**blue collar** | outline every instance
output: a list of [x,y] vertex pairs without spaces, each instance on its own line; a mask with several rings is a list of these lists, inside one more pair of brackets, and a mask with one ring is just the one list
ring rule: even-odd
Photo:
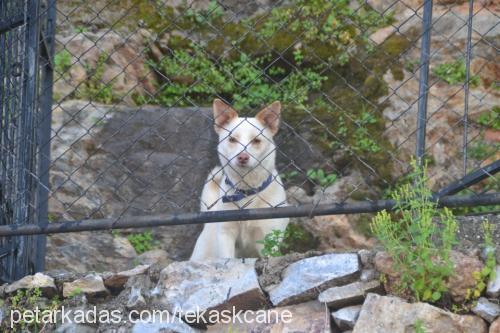
[[235,193],[232,195],[225,195],[221,198],[223,203],[234,202],[240,201],[242,199],[249,196],[254,195],[262,191],[268,187],[272,182],[274,178],[271,174],[258,188],[245,189],[247,190],[242,189],[238,189],[230,180],[226,175],[225,178],[225,183],[235,190]]

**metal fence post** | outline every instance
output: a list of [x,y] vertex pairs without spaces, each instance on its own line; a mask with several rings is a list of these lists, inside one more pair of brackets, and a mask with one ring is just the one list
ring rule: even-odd
[[[39,159],[39,168],[38,172],[39,178],[37,210],[38,225],[45,226],[48,224],[48,206],[49,184],[50,148],[52,101],[53,71],[54,70],[52,61],[54,53],[56,14],[56,0],[48,0],[47,4],[46,13],[47,18],[45,29],[41,35],[42,50],[41,54],[44,59],[43,67],[41,68],[40,113],[41,120],[38,125],[39,149],[38,153]],[[35,263],[35,270],[40,271],[44,270],[46,246],[46,235],[39,235],[37,238],[37,245]]]
[[416,142],[416,158],[417,166],[423,166],[423,159],[425,152],[426,121],[427,116],[428,84],[431,36],[432,20],[432,8],[433,4],[432,0],[425,0],[424,4],[423,21],[422,25],[423,31],[422,36],[420,62],[419,92],[417,121]]

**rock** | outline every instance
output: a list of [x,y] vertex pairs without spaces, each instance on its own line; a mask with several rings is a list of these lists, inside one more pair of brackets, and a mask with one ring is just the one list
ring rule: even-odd
[[166,315],[162,317],[162,315],[167,313],[163,312],[159,315],[157,315],[149,320],[145,321],[138,321],[132,326],[131,333],[161,333],[166,332],[185,333],[189,333],[202,332],[193,328],[187,324],[177,317],[170,315],[168,316]]
[[490,323],[492,323],[499,315],[500,317],[500,305],[491,302],[487,299],[483,297],[480,297],[472,309],[472,312],[484,319]]
[[376,253],[376,252],[372,250],[362,249],[358,251],[358,253],[361,263],[365,268],[367,267],[371,267],[373,266]]
[[[172,313],[180,312],[184,313],[207,310],[207,317],[211,311],[234,310],[256,310],[262,308],[266,303],[264,295],[259,285],[254,266],[256,259],[215,259],[203,262],[189,261],[172,263],[161,272],[157,287],[157,299],[163,308]],[[208,319],[205,315],[199,325],[208,324]]]
[[269,257],[259,258],[256,263],[255,267],[259,278],[259,283],[262,289],[267,290],[277,285],[281,282],[282,276],[282,272],[290,265],[300,260],[307,258],[323,255],[323,252],[315,251],[310,251],[303,253],[291,253],[283,256],[277,257]]
[[129,270],[125,271],[114,274],[104,279],[104,285],[113,291],[121,290],[129,279],[130,277],[138,275],[145,274],[150,266],[146,265],[141,265]]
[[108,232],[77,232],[79,233],[57,234],[49,235],[47,242],[46,270],[52,270],[71,267],[72,271],[80,273],[86,273],[90,271],[95,271],[100,272],[107,271],[122,271],[129,268],[129,262],[137,256],[136,251],[126,238],[118,235],[114,236]]
[[342,331],[354,328],[356,322],[359,316],[360,310],[361,312],[362,305],[356,305],[352,306],[346,307],[331,313],[331,315],[337,325]]
[[375,294],[368,294],[362,308],[355,326],[352,333],[385,333],[389,332],[394,333],[399,333],[414,332],[417,320],[421,322],[424,332],[429,333],[486,333],[488,328],[482,319],[475,316],[467,315],[458,315],[438,308],[426,303],[408,303],[397,297],[389,296],[382,296]]
[[155,249],[157,250],[151,250],[143,253],[138,256],[134,259],[134,263],[140,265],[147,265],[151,266],[156,264],[165,267],[173,261],[169,258],[169,257],[167,252],[163,250],[159,249]]
[[397,31],[397,28],[393,26],[389,26],[380,29],[369,36],[370,40],[377,45],[379,45],[383,43],[387,38]]
[[496,271],[495,278],[490,280],[487,286],[487,289],[486,294],[490,297],[495,298],[499,298],[500,296],[500,265],[496,265]]
[[90,300],[93,300],[97,298],[107,296],[109,292],[104,285],[102,277],[98,275],[94,274],[90,274],[80,279],[78,279],[72,282],[67,282],[63,284],[63,297],[67,298],[72,297],[76,295],[83,294]]
[[391,257],[388,252],[382,251],[380,251],[376,253],[374,260],[374,265],[377,271],[390,276],[392,277],[396,277],[399,275],[398,274],[394,269],[393,265],[393,261]]
[[306,333],[320,333],[331,332],[330,324],[330,320],[327,309],[324,305],[316,301],[312,301],[292,306],[274,308],[267,310],[263,310],[266,318],[270,318],[270,320],[265,322],[258,322],[256,313],[251,313],[247,314],[249,323],[242,322],[241,317],[233,323],[221,323],[208,327],[207,333],[232,332],[283,332]]
[[292,205],[300,205],[309,204],[313,202],[313,198],[312,196],[308,196],[306,192],[303,188],[296,186],[292,186],[286,190],[288,202]]
[[368,282],[354,282],[350,284],[342,286],[329,288],[319,294],[318,299],[321,303],[326,303],[330,308],[337,309],[352,305],[361,304],[366,296],[369,292],[381,292],[382,290],[380,282],[376,280]]
[[491,324],[489,329],[489,333],[500,333],[500,318],[498,318]]
[[[476,256],[469,256],[457,251],[451,251],[450,258],[453,264],[454,273],[448,280],[447,285],[450,295],[455,302],[462,302],[466,299],[467,289],[473,289],[476,285],[476,281],[474,277],[474,272],[480,272],[484,266],[480,259]],[[387,278],[385,285],[387,292],[394,292],[394,286],[397,282],[399,275],[394,269],[392,259],[387,252],[378,252],[375,257],[375,266],[378,271],[385,274]]]
[[130,293],[129,297],[126,304],[126,308],[130,310],[141,310],[146,308],[147,304],[147,302],[145,298],[142,294],[140,288],[132,287]]
[[360,281],[362,282],[366,282],[378,279],[380,275],[379,276],[379,272],[374,269],[363,269],[360,276]]
[[[139,96],[155,92],[155,78],[151,71],[147,69],[143,53],[146,52],[147,44],[153,37],[147,30],[139,29],[125,38],[115,31],[108,28],[94,32],[78,33],[60,37],[60,41],[70,56],[71,67],[64,72],[55,74],[54,95],[61,99],[68,97],[77,97],[84,92],[86,82],[93,77],[95,69],[99,66],[103,68],[100,80],[103,84],[110,84],[116,97],[127,104],[134,105],[133,95]],[[94,96],[81,96],[87,98]]]
[[467,293],[467,289],[473,289],[477,283],[474,277],[474,272],[480,272],[483,268],[484,265],[478,257],[467,256],[457,251],[452,251],[450,254],[450,258],[454,266],[454,274],[449,279],[447,286],[454,302],[460,302],[464,301]]
[[10,284],[5,287],[5,294],[10,295],[14,294],[19,290],[26,290],[33,289],[37,288],[41,290],[42,294],[46,297],[51,297],[57,294],[57,289],[53,278],[45,274],[41,273],[37,273],[35,274],[26,276],[19,280]]
[[325,188],[317,188],[312,200],[316,204],[323,204],[343,202],[349,199],[353,192],[354,191],[367,197],[374,194],[373,189],[370,187],[361,173],[357,171],[352,171],[352,173],[339,178],[334,184]]
[[57,328],[54,333],[93,333],[97,332],[97,329],[93,327],[86,325],[67,322],[69,323],[65,323]]
[[130,277],[126,284],[126,290],[119,295],[126,297],[125,306],[128,310],[132,310],[141,311],[147,309],[148,303],[152,293],[157,291],[153,288],[153,284],[149,275],[138,275]]
[[271,302],[276,306],[280,306],[298,303],[316,298],[320,292],[330,287],[336,286],[349,283],[359,276],[360,270],[360,265],[357,253],[333,253],[315,257],[307,258],[294,263],[287,267],[282,273],[282,281],[277,285],[267,288]]
[[339,250],[347,250],[365,248],[372,248],[376,241],[372,238],[368,238],[356,230],[353,226],[350,221],[351,218],[346,215],[330,215],[328,216],[317,216],[310,219],[301,219],[301,222],[305,229],[318,238],[319,242],[318,250],[327,251],[332,249]]
[[[166,108],[150,106],[130,107],[117,105],[109,106],[83,101],[67,101],[54,108],[52,129],[59,134],[52,140],[51,186],[54,190],[49,201],[50,213],[58,219],[71,220],[90,217],[95,218],[114,217],[122,215],[151,215],[182,212],[199,210],[199,197],[208,172],[217,163],[216,146],[217,142],[213,124],[211,108]],[[137,255],[127,256],[119,267],[111,268],[106,257],[99,255],[106,252],[115,257],[114,240],[102,233],[90,233],[83,239],[69,234],[49,241],[49,260],[56,261],[50,268],[67,267],[68,261],[83,266],[81,271],[122,271],[130,268],[129,264]],[[198,235],[201,231],[202,225],[156,227],[152,235],[173,260],[185,260],[190,256]],[[62,245],[68,253],[65,257],[73,257],[71,261],[58,259]],[[82,252],[88,260],[82,260],[78,257]],[[133,232],[141,232],[146,230],[134,229]],[[118,260],[110,258],[109,262]]]

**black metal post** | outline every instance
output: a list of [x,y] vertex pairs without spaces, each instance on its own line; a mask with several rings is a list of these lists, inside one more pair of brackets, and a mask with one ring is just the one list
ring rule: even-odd
[[425,0],[424,4],[424,8],[422,28],[423,32],[422,34],[420,67],[419,88],[418,110],[416,138],[416,158],[417,166],[423,166],[423,159],[425,152],[426,121],[427,115],[428,85],[430,50],[432,19],[432,7],[433,3],[432,0]]
[[469,9],[467,25],[467,37],[466,60],[466,80],[464,88],[464,109],[463,122],[464,126],[463,143],[463,172],[465,176],[467,172],[467,161],[468,127],[468,117],[469,95],[470,67],[472,44],[471,40],[472,34],[472,26],[473,10],[474,0],[469,0]]
[[[38,0],[27,0],[26,24],[24,35],[24,39],[23,70],[21,74],[22,80],[22,85],[21,108],[18,110],[19,114],[19,129],[16,134],[17,138],[16,153],[16,160],[18,171],[16,187],[17,195],[17,202],[14,209],[15,223],[30,224],[33,220],[30,215],[30,204],[34,194],[30,193],[31,175],[35,161],[32,153],[34,150],[34,118],[37,110],[38,48],[38,37],[39,33],[38,14],[39,5]],[[24,276],[34,269],[34,265],[29,260],[32,249],[33,239],[24,235],[18,239],[16,256],[14,264],[14,278],[19,278]]]
[[[37,213],[38,225],[44,227],[48,225],[48,206],[49,184],[50,150],[50,145],[52,106],[52,98],[53,72],[52,61],[54,53],[56,14],[56,0],[48,0],[46,11],[46,26],[41,35],[41,42],[45,45],[44,52],[40,52],[45,59],[41,71],[40,121],[38,125],[39,149],[38,153],[39,163],[39,168],[38,173],[39,177],[38,192]],[[39,235],[37,238],[35,265],[35,270],[40,271],[44,270],[46,247],[46,235]]]

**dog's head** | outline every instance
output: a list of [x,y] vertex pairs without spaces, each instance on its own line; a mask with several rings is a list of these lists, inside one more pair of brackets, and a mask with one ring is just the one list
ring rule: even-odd
[[218,153],[224,167],[227,165],[242,175],[258,166],[262,166],[270,171],[274,168],[275,152],[276,148],[273,139],[278,130],[280,120],[281,104],[277,101],[264,108],[257,114],[255,118],[247,118],[239,117],[236,111],[231,107],[219,99],[214,99],[213,108],[215,123],[215,130],[219,136]]

